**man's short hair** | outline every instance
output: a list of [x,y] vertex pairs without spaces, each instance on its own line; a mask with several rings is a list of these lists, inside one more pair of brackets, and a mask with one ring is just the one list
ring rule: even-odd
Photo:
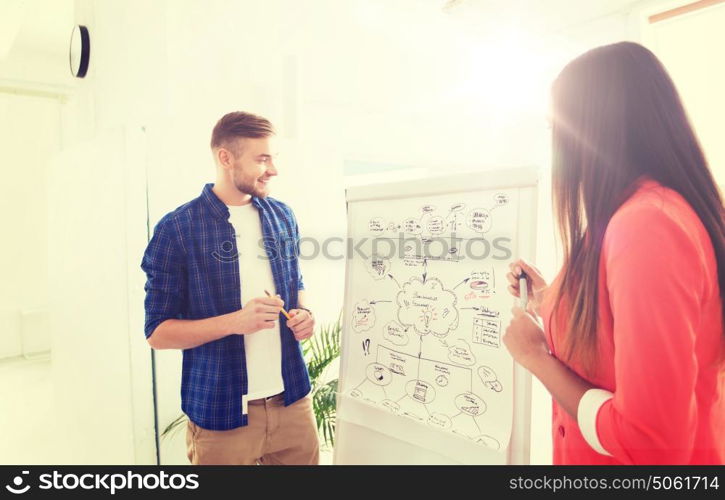
[[211,141],[211,148],[223,147],[230,150],[237,156],[241,151],[237,144],[237,140],[241,138],[261,138],[268,137],[274,134],[274,130],[270,122],[265,118],[250,113],[239,111],[225,114],[216,124],[212,132]]

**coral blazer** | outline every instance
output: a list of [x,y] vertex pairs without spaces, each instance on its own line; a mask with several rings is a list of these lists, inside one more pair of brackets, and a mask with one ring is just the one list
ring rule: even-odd
[[[598,388],[587,392],[580,402],[576,421],[553,401],[553,463],[559,464],[725,464],[725,372],[719,358],[722,347],[723,325],[716,259],[709,235],[693,209],[678,193],[647,178],[641,178],[635,193],[615,212],[606,229],[599,269],[598,326],[599,364],[593,375],[587,376],[576,361],[567,364],[572,370]],[[563,320],[567,313],[564,306],[552,319],[553,301],[561,273],[545,294],[542,306],[542,316],[549,348],[554,356],[563,349]]]

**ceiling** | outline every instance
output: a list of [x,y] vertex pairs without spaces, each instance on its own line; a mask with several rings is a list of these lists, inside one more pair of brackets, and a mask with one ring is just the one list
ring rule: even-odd
[[[658,0],[393,0],[345,0],[353,15],[371,13],[374,23],[384,19],[391,25],[404,26],[414,24],[422,26],[436,26],[446,19],[452,21],[448,25],[454,30],[461,30],[478,35],[511,27],[531,33],[543,34],[558,31],[607,15],[626,12],[637,4],[652,4]],[[67,51],[74,20],[75,0],[0,0],[0,78],[7,77],[7,68],[21,67],[31,60],[41,61],[51,59],[67,58]],[[194,0],[189,0],[177,8],[194,4]],[[283,6],[285,1],[295,2],[300,0],[280,0]],[[663,4],[671,4],[672,0],[662,0]],[[200,4],[209,0],[198,0]]]
[[[431,0],[436,4],[441,6],[441,10],[450,16],[464,18],[470,23],[481,27],[497,24],[516,24],[523,27],[529,27],[539,32],[557,31],[607,15],[626,12],[637,4],[653,3],[652,0],[500,0]],[[663,0],[663,4],[671,3],[671,0]]]
[[[424,4],[431,13],[437,12],[462,21],[482,31],[490,26],[513,24],[538,31],[555,31],[613,13],[626,11],[636,4],[642,4],[643,0],[447,0],[426,0],[425,4],[418,0],[383,1],[379,6],[382,12],[389,12],[394,15],[421,11]],[[74,0],[1,0],[0,5],[0,61],[11,51],[56,51],[61,53],[67,50],[67,43],[72,29]]]

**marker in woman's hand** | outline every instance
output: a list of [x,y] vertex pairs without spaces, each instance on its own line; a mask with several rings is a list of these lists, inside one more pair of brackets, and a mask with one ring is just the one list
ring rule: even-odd
[[519,276],[519,287],[520,307],[526,311],[528,300],[528,281],[526,273],[523,270]]

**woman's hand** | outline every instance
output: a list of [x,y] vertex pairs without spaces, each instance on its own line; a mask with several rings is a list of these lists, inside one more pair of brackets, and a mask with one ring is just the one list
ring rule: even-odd
[[521,307],[515,306],[512,310],[513,317],[503,337],[503,341],[515,361],[533,373],[536,372],[535,368],[538,362],[545,356],[549,356],[549,351],[543,329],[532,315],[523,310]]
[[509,266],[511,271],[505,276],[509,282],[508,291],[515,297],[520,297],[519,282],[519,277],[522,271],[526,273],[528,277],[527,281],[528,287],[528,297],[527,312],[540,316],[540,308],[545,290],[548,286],[540,271],[534,266],[521,259],[513,262]]

